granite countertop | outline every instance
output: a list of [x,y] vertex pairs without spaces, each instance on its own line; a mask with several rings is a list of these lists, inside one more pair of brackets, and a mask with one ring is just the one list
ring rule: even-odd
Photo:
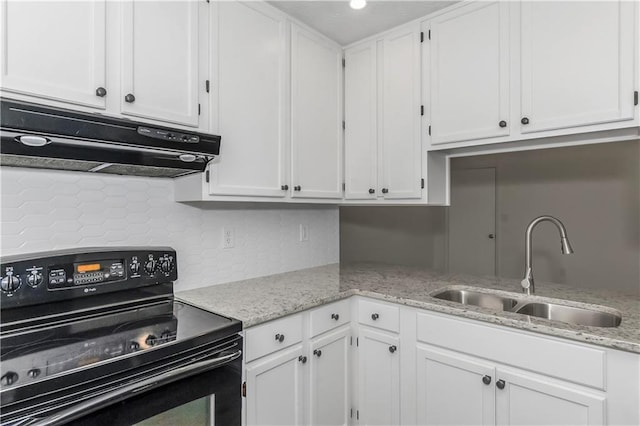
[[617,349],[640,354],[640,297],[606,290],[581,289],[565,285],[536,282],[536,298],[542,300],[546,298],[563,299],[568,304],[575,302],[604,306],[622,314],[622,322],[619,327],[600,327],[580,326],[530,317],[518,314],[435,299],[429,295],[441,288],[454,285],[510,292],[512,296],[521,297],[519,280],[490,277],[477,277],[460,274],[444,274],[414,267],[373,264],[335,264],[175,293],[178,298],[199,307],[227,316],[241,320],[245,328],[353,295],[360,295],[505,326]]

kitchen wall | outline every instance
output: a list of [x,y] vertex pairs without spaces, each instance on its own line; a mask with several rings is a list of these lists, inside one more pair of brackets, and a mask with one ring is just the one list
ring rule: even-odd
[[[623,142],[453,159],[452,169],[496,167],[496,244],[497,276],[521,278],[524,259],[524,232],[529,221],[538,215],[550,213],[565,222],[575,253],[571,256],[562,256],[556,229],[548,224],[537,226],[534,237],[534,270],[537,281],[549,281],[582,287],[609,288],[640,294],[640,141]],[[375,208],[341,208],[341,259],[378,261],[401,259],[401,263],[439,267],[442,262],[442,253],[446,253],[446,210],[433,207],[405,208],[397,207],[392,215],[381,215]],[[430,252],[435,257],[426,260]],[[428,219],[429,224],[417,223]]]
[[444,249],[446,240],[446,208],[442,207],[340,207],[340,261],[349,262],[359,261],[421,266],[437,270],[444,270],[446,266],[446,253]]
[[[263,206],[218,203],[193,206],[173,202],[173,180],[60,171],[0,167],[0,249],[2,255],[74,247],[134,245],[167,245],[177,249],[179,266],[176,290],[181,290],[338,262],[338,211],[337,207]],[[222,227],[233,228],[235,236],[235,248],[222,249]],[[308,225],[309,241],[299,242],[299,224]]]

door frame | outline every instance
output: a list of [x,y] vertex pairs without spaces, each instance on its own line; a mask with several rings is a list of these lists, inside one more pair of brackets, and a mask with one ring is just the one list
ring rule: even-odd
[[[499,193],[498,189],[499,173],[499,168],[497,165],[474,167],[464,167],[450,170],[450,195],[452,191],[452,180],[451,175],[455,172],[465,170],[494,169],[494,234],[495,238],[494,253],[494,265],[495,275],[498,276],[500,269],[500,259],[498,247],[498,238],[500,233],[498,228],[499,206]],[[445,259],[445,266],[447,273],[450,272],[450,263],[449,250],[450,246],[449,242],[450,236],[450,210],[451,206],[449,206],[446,211],[445,218],[445,234],[444,249],[446,254]]]

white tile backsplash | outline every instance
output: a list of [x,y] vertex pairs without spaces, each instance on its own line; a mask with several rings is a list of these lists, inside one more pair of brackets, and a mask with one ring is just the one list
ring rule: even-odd
[[[338,262],[339,258],[339,215],[337,207],[263,206],[233,204],[232,208],[223,203],[203,208],[174,202],[173,180],[74,172],[0,167],[0,254],[5,255],[74,247],[143,245],[167,245],[177,250],[179,269],[176,291]],[[234,229],[234,248],[222,249],[222,227]],[[299,242],[299,224],[308,224],[309,241]]]

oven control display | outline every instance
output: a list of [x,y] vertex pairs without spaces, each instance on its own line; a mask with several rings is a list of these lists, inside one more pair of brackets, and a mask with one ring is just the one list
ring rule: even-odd
[[49,288],[63,288],[104,283],[109,282],[118,281],[126,279],[125,269],[124,267],[125,263],[122,258],[117,260],[106,260],[83,263],[73,263],[73,271],[69,271],[64,267],[54,267],[49,269]]

